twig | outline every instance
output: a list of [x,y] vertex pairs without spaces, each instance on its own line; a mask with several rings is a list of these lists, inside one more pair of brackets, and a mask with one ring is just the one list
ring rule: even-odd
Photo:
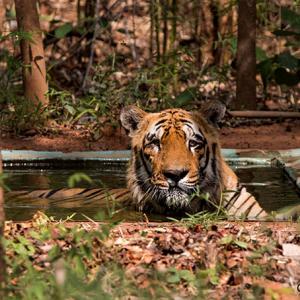
[[136,63],[138,68],[140,68],[139,59],[136,49],[137,49],[136,40],[136,33],[135,35],[136,29],[135,19],[136,11],[136,0],[134,0],[133,3],[133,10],[132,19],[133,35],[133,46],[135,50]]
[[[98,17],[100,5],[100,0],[96,0],[95,10],[94,21],[94,30],[92,39],[91,44],[91,48],[89,61],[86,70],[85,75],[83,79],[81,90],[85,90],[84,89],[86,85],[90,70],[93,62],[94,54],[94,45],[97,38],[98,33],[99,29],[99,15]],[[116,2],[112,4],[108,11],[107,15],[109,16],[110,15],[112,10],[118,5],[124,1],[125,0],[117,0]]]
[[[139,65],[137,57],[136,46],[135,41],[136,40],[132,41],[133,40],[130,35],[129,33],[128,26],[127,18],[126,17],[124,21],[125,25],[125,30],[127,38],[129,42],[132,55],[133,61],[135,61],[138,68],[139,68]],[[135,32],[134,22],[133,25],[133,37],[135,34],[134,30]],[[126,6],[128,6],[128,0],[126,0]],[[132,4],[135,5],[135,4],[136,3]],[[131,17],[134,18],[134,17],[135,16]]]
[[98,15],[99,14],[100,0],[96,0],[95,10],[94,19],[94,30],[91,44],[91,48],[89,60],[83,80],[81,89],[83,90],[85,88],[86,84],[89,74],[93,62],[94,54],[94,46],[97,36],[99,28]]
[[[49,70],[60,65],[64,63],[69,59],[73,57],[76,53],[82,49],[83,47],[81,44],[81,43],[86,37],[88,33],[87,31],[86,33],[82,35],[78,41],[70,48],[64,52],[59,60],[54,61],[48,69],[48,73],[49,71]],[[89,44],[88,42],[85,46]]]
[[163,63],[166,64],[167,60],[167,52],[168,34],[169,36],[168,27],[168,11],[169,7],[168,6],[168,2],[165,0],[163,1],[161,1],[162,15],[163,26],[162,30],[163,34],[163,38],[162,53]]
[[250,111],[228,111],[228,114],[233,117],[237,117],[254,118],[299,118],[300,120],[300,112],[294,112],[274,111],[252,111],[248,110]]
[[149,50],[149,57],[152,65],[153,53],[153,42],[154,24],[154,6],[153,1],[155,0],[150,0],[149,2],[150,20],[150,33]]
[[[53,62],[51,66],[47,69],[49,73],[49,70],[60,65],[64,63],[69,59],[71,58],[85,46],[85,47],[91,44],[93,42],[91,41],[87,41],[87,43],[83,46],[81,42],[85,39],[89,33],[89,27],[88,29],[84,34],[80,36],[79,40],[70,48],[65,51],[61,56],[61,59]],[[126,0],[118,0],[110,6],[107,11],[104,15],[103,18],[107,18],[111,21],[117,20],[121,14],[112,17],[112,15],[111,11],[115,8],[120,4]],[[105,42],[106,42],[106,40],[102,38],[101,40]],[[55,43],[54,40],[53,43]],[[14,45],[16,44],[15,42]]]
[[160,11],[159,0],[155,0],[155,12],[154,16],[155,26],[155,36],[156,44],[157,60],[158,64],[160,61],[160,39],[159,35],[160,31]]

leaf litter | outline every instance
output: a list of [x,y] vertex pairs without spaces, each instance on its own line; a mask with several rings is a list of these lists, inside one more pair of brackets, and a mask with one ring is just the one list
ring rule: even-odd
[[[51,274],[60,285],[64,285],[69,272],[66,263],[72,266],[74,272],[87,283],[100,282],[101,291],[109,295],[108,299],[142,299],[147,298],[186,299],[298,299],[299,295],[297,288],[300,283],[300,262],[299,255],[300,235],[299,224],[292,223],[227,222],[221,221],[212,222],[208,225],[194,224],[189,228],[179,223],[131,223],[107,224],[92,222],[63,222],[55,221],[38,212],[30,222],[6,222],[4,231],[9,279],[8,294],[13,295],[23,286],[23,282],[30,270]],[[122,291],[116,291],[114,284],[123,286]],[[114,270],[122,270],[122,281],[119,273]],[[33,266],[28,268],[28,261]],[[52,285],[50,279],[47,285]]]

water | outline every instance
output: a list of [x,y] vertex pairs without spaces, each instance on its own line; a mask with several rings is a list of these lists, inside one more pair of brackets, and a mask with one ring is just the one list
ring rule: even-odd
[[232,167],[238,177],[241,184],[246,187],[247,191],[254,195],[257,200],[264,209],[269,212],[271,211],[275,211],[284,207],[300,203],[300,194],[295,186],[281,168],[277,167],[256,166],[240,167]]
[[[85,170],[72,168],[66,169],[40,169],[36,167],[31,169],[5,170],[5,174],[8,175],[6,183],[12,191],[46,189],[54,189],[67,187],[68,178],[73,174],[79,172],[83,172],[88,175],[93,181],[92,185],[86,182],[81,182],[77,187],[98,187],[121,188],[126,186],[126,164],[119,165],[104,165],[95,167],[95,165],[85,166]],[[257,165],[252,165],[248,166],[232,166],[239,178],[241,183],[246,187],[248,191],[254,195],[264,209],[268,211],[273,211],[283,207],[299,203],[300,199],[300,195],[293,184],[284,173],[282,169],[274,167]],[[45,205],[38,202],[32,201],[28,203],[10,199],[5,202],[6,218],[14,220],[28,220],[38,210],[45,212],[47,215],[51,215],[58,219],[63,219],[75,213],[74,220],[87,220],[87,218],[100,219],[108,219],[108,210],[96,203],[86,206],[83,198],[74,205],[67,208],[62,199],[61,204],[51,205]],[[140,221],[145,220],[145,215],[128,209],[121,209],[113,216],[114,220]],[[167,220],[164,216],[150,215],[149,219],[153,221],[163,221]]]

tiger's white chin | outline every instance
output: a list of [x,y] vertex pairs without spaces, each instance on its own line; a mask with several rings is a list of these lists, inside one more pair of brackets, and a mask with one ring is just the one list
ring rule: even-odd
[[188,194],[181,190],[177,189],[168,190],[168,191],[166,195],[166,206],[170,208],[177,208],[175,209],[187,207],[189,205],[191,198]]

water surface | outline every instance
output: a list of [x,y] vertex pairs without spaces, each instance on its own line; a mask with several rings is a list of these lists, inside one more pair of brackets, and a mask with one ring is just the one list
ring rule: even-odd
[[[93,164],[80,170],[73,167],[67,169],[51,168],[40,169],[36,167],[29,169],[8,169],[4,171],[8,176],[6,183],[12,191],[46,189],[54,189],[68,187],[68,178],[75,173],[79,172],[83,172],[89,176],[93,181],[93,183],[81,182],[76,186],[85,188],[95,187],[121,188],[126,186],[126,164],[117,164],[93,165]],[[258,165],[251,165],[247,166],[234,166],[232,167],[238,176],[242,185],[246,187],[248,191],[254,195],[264,209],[270,212],[294,204],[299,203],[300,199],[299,193],[291,181],[290,181],[281,168]],[[21,203],[12,199],[5,202],[6,218],[16,220],[28,220],[38,210],[45,212],[47,215],[51,215],[58,219],[63,219],[75,213],[74,219],[81,220],[87,220],[87,218],[100,219],[108,219],[111,208],[107,209],[100,206],[96,202],[92,205],[86,206],[83,198],[71,207],[61,207],[58,205],[43,205],[31,201],[29,204],[25,202]],[[143,214],[130,210],[120,209],[114,217],[115,220],[124,220],[139,221],[144,220],[145,216]],[[163,216],[151,215],[147,217],[152,221],[167,220]]]

